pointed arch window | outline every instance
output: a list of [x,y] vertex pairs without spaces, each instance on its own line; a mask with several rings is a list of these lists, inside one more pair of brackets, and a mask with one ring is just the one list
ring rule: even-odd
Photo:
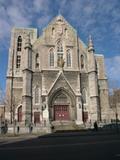
[[37,85],[35,88],[35,104],[38,104],[39,102],[39,87]]
[[53,67],[54,65],[54,49],[52,47],[49,52],[50,62],[50,66]]
[[67,38],[68,35],[68,31],[66,27],[65,29],[65,35]]
[[63,48],[61,40],[60,39],[57,43],[57,52],[63,52]]
[[35,67],[36,69],[39,68],[39,54],[37,52],[35,59]]
[[68,49],[66,55],[67,53],[67,67],[71,67],[71,51],[72,50]]
[[18,122],[22,122],[22,107],[21,105],[18,109]]
[[85,56],[81,55],[81,69],[84,69],[84,57]]
[[17,40],[17,51],[21,51],[22,47],[22,37],[20,35]]
[[53,26],[52,31],[52,36],[56,35],[55,34],[55,28]]
[[17,55],[16,60],[16,68],[20,68],[21,60],[21,55]]
[[57,43],[57,62],[59,68],[60,66],[60,62],[63,58],[63,46],[61,41],[60,39]]

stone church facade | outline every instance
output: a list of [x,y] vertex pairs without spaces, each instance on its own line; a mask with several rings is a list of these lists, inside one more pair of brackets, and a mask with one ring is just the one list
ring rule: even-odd
[[6,92],[7,97],[9,102],[6,108],[6,120],[7,118],[11,124],[14,121],[21,126],[25,126],[31,124],[39,128],[46,129],[46,131],[50,131],[51,126],[58,128],[62,126],[62,130],[65,127],[74,129],[85,124],[92,123],[96,121],[109,120],[109,113],[108,88],[106,75],[104,65],[104,55],[96,54],[91,36],[90,36],[88,41],[88,45],[85,45],[78,36],[76,30],[65,20],[63,16],[59,15],[53,19],[43,31],[42,35],[38,37],[37,29],[31,28],[13,28],[11,35],[11,42],[9,52],[9,58],[7,75]]

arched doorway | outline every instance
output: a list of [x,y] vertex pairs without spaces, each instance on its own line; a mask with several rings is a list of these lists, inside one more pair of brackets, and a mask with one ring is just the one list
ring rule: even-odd
[[22,104],[18,109],[18,122],[22,122]]
[[68,98],[65,94],[61,93],[61,94],[57,96],[54,102],[54,120],[56,121],[69,120],[70,119],[69,108],[70,103]]
[[69,94],[67,91],[61,88],[62,89],[59,89],[52,94],[49,99],[49,110],[50,120],[53,121],[71,121],[75,120],[75,103],[74,96]]
[[40,122],[40,112],[34,112],[34,124],[39,124]]

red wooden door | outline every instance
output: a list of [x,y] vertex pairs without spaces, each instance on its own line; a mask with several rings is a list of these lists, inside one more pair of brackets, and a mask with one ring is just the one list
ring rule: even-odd
[[21,105],[18,109],[18,122],[22,122],[22,107]]
[[40,123],[40,112],[34,112],[34,121],[35,125],[36,123]]
[[68,105],[55,105],[54,108],[55,120],[69,120],[69,109]]
[[83,112],[83,120],[85,123],[88,119],[88,112]]

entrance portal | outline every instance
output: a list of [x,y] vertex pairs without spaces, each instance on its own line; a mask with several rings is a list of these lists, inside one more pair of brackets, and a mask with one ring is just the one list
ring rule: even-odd
[[75,98],[73,94],[72,96],[72,92],[70,95],[70,91],[68,92],[62,88],[59,89],[55,91],[57,92],[53,92],[55,93],[50,97],[50,101],[49,106],[50,104],[49,110],[49,114],[51,122],[52,121],[66,121],[65,124],[66,122],[69,123],[67,121],[71,122],[72,121],[75,119]]
[[68,120],[69,120],[69,106],[67,105],[55,105],[54,108],[54,112],[55,116],[54,114],[55,121]]

